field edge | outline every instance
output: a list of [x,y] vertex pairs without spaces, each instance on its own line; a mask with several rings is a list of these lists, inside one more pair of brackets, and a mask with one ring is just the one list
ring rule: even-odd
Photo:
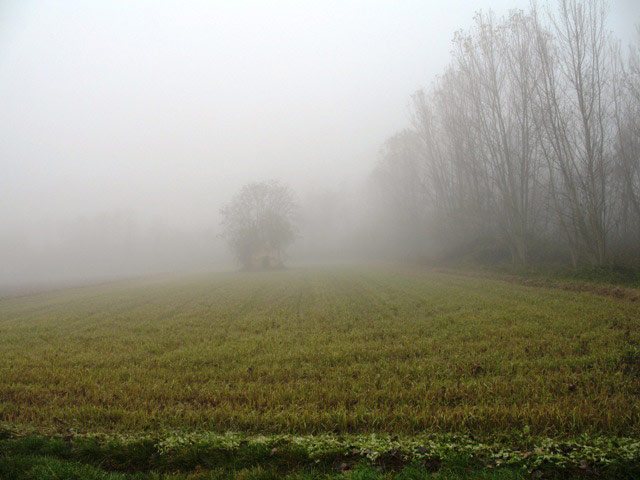
[[36,467],[43,462],[50,464],[48,468],[95,469],[121,475],[135,474],[156,475],[192,475],[187,478],[289,478],[335,478],[434,478],[519,478],[569,478],[583,475],[608,478],[638,478],[640,474],[640,440],[635,438],[583,436],[565,439],[533,436],[524,431],[498,437],[480,438],[467,435],[435,434],[407,437],[374,434],[364,435],[251,435],[229,432],[223,434],[208,432],[141,433],[137,435],[71,434],[64,436],[45,436],[23,434],[5,425],[0,431],[0,478],[17,465]]

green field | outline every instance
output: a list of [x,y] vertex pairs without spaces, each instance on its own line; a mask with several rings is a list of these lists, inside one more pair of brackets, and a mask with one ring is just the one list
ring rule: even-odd
[[638,438],[640,433],[640,304],[592,294],[524,286],[495,280],[396,268],[347,267],[328,269],[293,269],[284,271],[159,277],[0,299],[0,421],[15,435],[44,436],[96,434],[169,435],[173,432],[240,432],[244,435],[369,435],[373,433],[407,439],[422,435],[466,435],[495,440],[524,433],[532,438]]

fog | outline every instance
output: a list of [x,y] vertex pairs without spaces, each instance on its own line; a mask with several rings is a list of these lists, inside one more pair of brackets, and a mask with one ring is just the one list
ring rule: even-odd
[[[288,263],[295,265],[323,261],[363,260],[380,253],[379,243],[405,244],[372,229],[371,177],[386,139],[412,124],[411,94],[430,86],[450,63],[454,32],[471,28],[476,10],[492,10],[499,17],[514,8],[528,9],[530,1],[332,1],[302,2],[109,2],[3,1],[0,6],[0,285],[4,287],[90,281],[160,272],[235,268],[221,233],[219,209],[246,183],[274,179],[291,187],[300,205],[298,238],[289,251]],[[611,1],[607,25],[625,45],[633,41],[640,14],[640,4],[634,0]]]

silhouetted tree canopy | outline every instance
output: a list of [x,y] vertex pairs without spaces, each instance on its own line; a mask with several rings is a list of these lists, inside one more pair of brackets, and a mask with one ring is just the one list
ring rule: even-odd
[[221,209],[223,233],[238,263],[247,269],[251,266],[252,256],[261,249],[275,249],[279,255],[295,240],[295,215],[297,206],[294,195],[290,188],[275,181],[268,182],[254,182],[246,185],[234,196],[232,200]]

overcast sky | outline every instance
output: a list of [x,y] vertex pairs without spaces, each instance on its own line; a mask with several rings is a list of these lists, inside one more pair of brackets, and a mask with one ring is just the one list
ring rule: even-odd
[[[136,1],[1,1],[0,11],[0,236],[20,232],[28,242],[46,241],[46,227],[82,215],[120,210],[136,212],[139,217],[191,229],[215,223],[220,205],[246,181],[280,178],[299,190],[354,181],[369,172],[384,139],[407,124],[409,94],[431,82],[447,63],[454,30],[469,27],[475,9],[491,9],[498,13],[528,5],[528,1],[513,0],[381,1]],[[640,17],[639,0],[612,0],[610,24],[616,34],[628,42]]]

